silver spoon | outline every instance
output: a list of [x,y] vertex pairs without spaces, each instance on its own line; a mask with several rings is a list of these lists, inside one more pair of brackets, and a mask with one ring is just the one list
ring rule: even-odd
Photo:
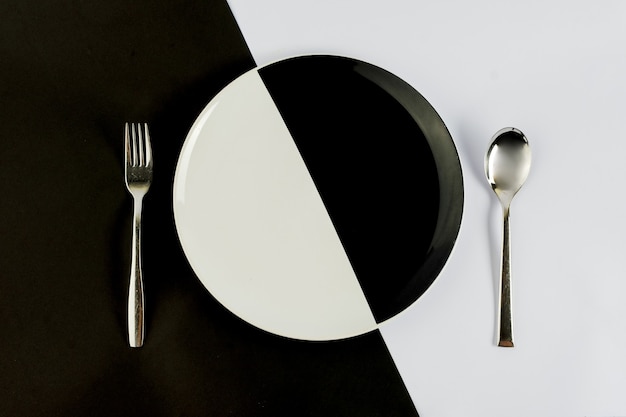
[[510,127],[499,130],[493,137],[485,158],[485,170],[486,176],[501,204],[503,212],[503,244],[501,270],[500,299],[499,334],[498,346],[513,347],[511,296],[510,249],[509,217],[511,201],[524,183],[529,173],[531,162],[531,152],[527,139],[521,131],[515,128]]

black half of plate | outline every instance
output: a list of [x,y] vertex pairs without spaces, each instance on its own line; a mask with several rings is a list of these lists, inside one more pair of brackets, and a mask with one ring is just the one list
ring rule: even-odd
[[459,230],[463,204],[463,180],[458,155],[450,134],[435,110],[415,89],[391,73],[373,65],[349,58],[319,55],[298,57],[278,62],[259,69],[259,73],[291,133],[324,202],[377,321],[381,322],[394,316],[418,299],[434,281],[448,258]]

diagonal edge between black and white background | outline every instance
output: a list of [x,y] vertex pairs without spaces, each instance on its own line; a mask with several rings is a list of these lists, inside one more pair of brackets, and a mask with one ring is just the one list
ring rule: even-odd
[[[336,231],[337,221],[329,216],[329,205],[340,206],[350,205],[350,192],[342,192],[334,203],[319,196],[320,175],[311,174],[314,164],[327,173],[332,160],[326,150],[302,151],[302,142],[293,137],[293,126],[299,121],[284,114],[294,104],[275,99],[284,78],[279,72],[276,85],[272,80],[272,71],[254,69],[242,75],[216,96],[200,115],[191,129],[181,153],[174,183],[175,215],[179,235],[187,256],[197,275],[213,296],[237,316],[266,331],[290,338],[319,341],[349,338],[371,332],[377,336],[364,339],[385,349],[383,339],[377,329],[378,321],[342,242],[346,240]],[[371,209],[382,210],[381,204],[397,211],[388,201],[381,201],[351,216],[373,223],[381,222],[381,218],[371,216]],[[377,249],[384,240],[374,233],[356,246]],[[305,119],[315,120],[322,130],[341,127],[335,121],[318,120],[309,113]],[[350,141],[344,152],[364,156],[355,147],[365,132],[352,132],[358,142]],[[396,369],[397,390],[410,402]],[[358,163],[334,160],[352,171]],[[323,189],[347,190],[333,181]],[[388,354],[369,360],[386,362],[390,358]],[[381,156],[385,151],[375,148],[367,150]],[[343,176],[331,171],[332,180],[340,180]],[[327,144],[336,138],[326,133]],[[372,127],[366,123],[360,128],[370,131]],[[297,100],[308,102],[306,93]],[[439,201],[432,202],[436,211]],[[397,162],[389,159],[384,165]],[[329,58],[333,63],[339,58]]]
[[[47,5],[37,1],[5,2],[1,7],[3,14],[0,73],[3,81],[0,107],[6,116],[0,128],[4,201],[0,208],[3,219],[1,301],[2,340],[1,344],[0,414],[34,416],[187,415],[294,416],[415,415],[414,408],[378,330],[340,342],[318,343],[291,341],[256,330],[224,311],[201,286],[184,260],[172,221],[172,178],[180,146],[193,120],[220,88],[255,65],[226,2],[146,2],[63,2]],[[126,338],[126,309],[132,206],[123,182],[123,124],[127,121],[149,122],[155,159],[155,178],[144,204],[144,274],[146,294],[146,342],[142,349],[129,349]]]
[[[418,254],[430,249],[417,250],[411,245],[425,234],[427,245],[436,225],[439,206],[435,161],[429,158],[429,149],[406,148],[406,143],[390,152],[384,140],[397,134],[388,126],[372,134],[372,113],[359,115],[363,122],[359,129],[341,127],[342,112],[350,112],[355,98],[350,103],[316,102],[323,115],[319,120],[308,106],[305,111],[297,106],[308,99],[307,92],[294,101],[282,93],[294,91],[283,85],[284,74],[264,68],[247,73],[219,95],[200,117],[191,132],[181,156],[183,168],[178,176],[179,232],[191,264],[212,294],[238,316],[263,329],[280,335],[309,340],[329,340],[355,336],[377,328],[377,323],[394,316],[410,303],[385,311],[385,302],[376,303],[377,298],[396,274],[393,268],[397,265],[409,267],[404,275],[418,272],[409,270]],[[368,158],[362,159],[362,149],[372,146],[367,141],[337,148],[337,134],[360,138],[364,135],[380,134],[380,145],[368,150]],[[304,79],[293,85],[297,97],[305,89],[320,87]],[[429,222],[417,225],[408,224],[419,211]],[[320,140],[302,139],[299,131],[315,131]],[[210,235],[212,243],[194,242],[195,236]],[[330,148],[310,149],[307,145],[330,143]],[[398,201],[397,196],[416,195],[427,196],[421,200],[412,197]],[[399,167],[408,169],[389,176],[387,170]],[[423,139],[423,132],[416,130],[407,135]],[[197,229],[199,224],[205,231],[186,234],[185,230]],[[202,131],[209,116],[213,122],[209,130]],[[349,194],[356,189],[362,195],[353,200]],[[435,187],[415,192],[410,186]],[[422,155],[418,165],[410,156]],[[298,112],[310,120],[296,120]],[[359,161],[375,162],[369,166],[359,165]],[[351,170],[348,183],[340,183]],[[360,236],[355,231],[364,230],[368,236]],[[414,139],[410,146],[426,142]],[[205,134],[212,140],[199,140]],[[355,217],[362,223],[349,223]],[[207,260],[206,253],[215,255]]]
[[[320,176],[311,174],[313,164],[327,172],[332,160],[325,151],[302,151],[287,124],[293,129],[294,118],[283,119],[286,105],[278,106],[271,93],[277,93],[270,74],[254,69],[241,76],[211,102],[196,121],[181,152],[175,183],[175,214],[179,235],[187,256],[198,277],[215,297],[232,312],[246,321],[271,333],[304,340],[328,340],[348,338],[375,331],[377,336],[364,339],[385,349],[377,318],[346,251],[328,209],[330,204],[345,206],[349,192],[335,201],[333,197],[323,200],[317,187]],[[391,243],[378,238],[371,232],[369,237],[356,243],[359,248],[396,247]],[[381,218],[371,217],[371,206],[351,215],[361,219],[364,214],[370,224],[380,222]],[[399,384],[394,390],[404,393],[407,404],[412,403],[395,368],[396,381],[385,384]],[[332,128],[334,123],[320,123],[322,129]],[[386,362],[390,356],[368,359]],[[343,151],[361,155],[357,148]],[[342,190],[329,184],[325,189]],[[312,361],[309,366],[320,366]],[[343,161],[346,167],[354,166]]]

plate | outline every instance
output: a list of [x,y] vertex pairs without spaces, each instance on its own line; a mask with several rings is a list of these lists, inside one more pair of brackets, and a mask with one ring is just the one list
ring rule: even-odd
[[435,110],[416,90],[395,75],[372,64],[340,56],[314,55],[295,57],[250,70],[231,82],[206,106],[193,125],[183,145],[175,173],[173,199],[175,223],[183,251],[202,284],[225,307],[245,321],[265,331],[290,338],[315,341],[343,339],[370,332],[414,303],[436,279],[452,251],[460,226],[463,204],[463,181],[458,155],[450,134]]

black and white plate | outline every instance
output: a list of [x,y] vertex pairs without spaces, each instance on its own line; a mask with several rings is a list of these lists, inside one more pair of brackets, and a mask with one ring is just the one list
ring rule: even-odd
[[174,216],[182,247],[197,276],[214,297],[236,315],[255,326],[278,335],[305,340],[333,340],[355,336],[377,329],[381,323],[403,311],[423,294],[439,274],[452,249],[459,229],[463,205],[463,185],[460,163],[451,136],[437,113],[417,91],[394,75],[374,65],[344,57],[318,55],[296,57],[251,70],[234,80],[207,105],[192,127],[182,149],[174,181]]

